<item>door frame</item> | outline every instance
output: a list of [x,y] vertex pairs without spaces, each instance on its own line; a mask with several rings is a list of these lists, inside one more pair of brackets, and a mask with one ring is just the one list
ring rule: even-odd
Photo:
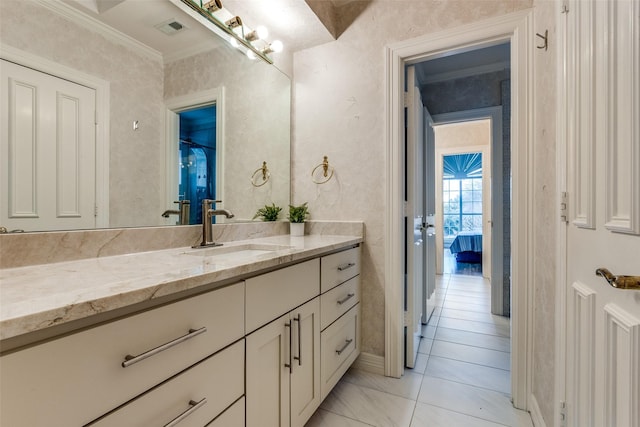
[[[179,163],[178,152],[175,148],[175,142],[179,137],[179,120],[178,113],[183,111],[214,104],[216,104],[216,199],[224,201],[224,187],[223,183],[224,171],[224,156],[225,152],[224,135],[224,86],[201,91],[190,94],[179,96],[165,100],[166,112],[165,147],[165,169],[166,173],[165,188],[165,205],[168,210],[176,199],[178,185],[178,169],[173,167]],[[199,209],[199,206],[192,206],[191,209]],[[219,217],[216,222],[224,222]],[[168,226],[171,220],[166,219]]]
[[[491,219],[493,223],[491,229],[490,254],[491,252],[490,280],[493,285],[496,281],[496,277],[503,278],[503,246],[496,236],[502,238],[504,230],[504,222],[499,213],[503,212],[503,196],[504,192],[503,179],[503,162],[502,153],[503,149],[502,114],[502,106],[497,106],[433,115],[434,125],[464,122],[487,119],[491,120],[491,140],[487,150],[481,150],[484,156],[489,154],[490,174],[491,183],[489,186]],[[499,283],[503,286],[491,286],[491,313],[505,316],[503,303],[504,297],[504,286],[500,278]],[[484,195],[483,197],[483,213],[484,211]],[[483,172],[483,180],[486,177]],[[483,191],[485,186],[483,182]],[[485,266],[483,262],[483,270]]]
[[512,296],[514,317],[512,316],[512,397],[515,408],[527,409],[531,393],[532,375],[532,324],[528,321],[531,311],[528,302],[532,300],[532,260],[533,224],[531,212],[532,200],[532,180],[533,100],[532,94],[533,56],[533,10],[525,10],[385,46],[385,233],[385,376],[400,377],[403,372],[403,258],[403,210],[404,149],[402,144],[404,129],[404,68],[406,63],[438,58],[453,51],[461,52],[511,41],[511,62],[512,142],[511,146],[513,195],[512,205]]
[[95,228],[109,228],[109,163],[110,141],[110,82],[75,69],[55,62],[26,51],[18,49],[0,42],[0,58],[86,87],[94,90],[96,95],[95,116],[95,157],[95,199],[96,207]]

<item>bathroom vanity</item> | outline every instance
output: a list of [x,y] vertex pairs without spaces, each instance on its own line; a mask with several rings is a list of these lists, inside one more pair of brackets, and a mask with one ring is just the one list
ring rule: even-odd
[[[219,248],[203,249],[181,248],[3,270],[0,330],[2,334],[0,424],[10,426],[70,425],[115,426],[130,425],[231,426],[303,426],[358,355],[360,348],[360,237],[313,235],[295,238],[285,235],[229,243]],[[20,303],[13,292],[21,291],[34,293]]]

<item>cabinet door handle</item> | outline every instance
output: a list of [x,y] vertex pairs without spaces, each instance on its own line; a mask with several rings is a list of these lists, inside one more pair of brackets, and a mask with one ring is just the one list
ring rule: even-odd
[[340,305],[344,304],[344,303],[350,299],[355,296],[355,293],[348,293],[347,296],[342,299],[337,301],[337,304]]
[[187,417],[207,403],[207,399],[204,398],[197,402],[193,400],[189,401],[190,408],[185,411],[169,422],[163,427],[173,427],[177,425]]
[[189,329],[188,333],[171,341],[154,348],[136,356],[128,355],[125,356],[125,360],[121,364],[123,368],[125,368],[148,358],[188,340],[207,331],[207,329],[204,325],[203,327],[196,329]]
[[286,363],[283,365],[287,368],[289,368],[289,372],[292,373],[292,333],[291,328],[292,330],[292,324],[291,322],[287,322],[284,326],[289,329],[289,359],[288,364]]
[[345,351],[348,346],[349,346],[352,341],[353,343],[353,339],[348,339],[344,341],[346,342],[345,343],[340,349],[336,350],[336,352],[338,355],[342,355],[340,354]]
[[301,351],[302,346],[301,343],[301,338],[302,334],[301,329],[302,327],[301,322],[301,314],[297,313],[299,314],[292,320],[298,322],[298,356],[293,358],[298,361],[299,366],[303,365],[302,364]]
[[344,271],[350,268],[355,266],[357,264],[350,262],[344,265],[338,266],[338,271]]

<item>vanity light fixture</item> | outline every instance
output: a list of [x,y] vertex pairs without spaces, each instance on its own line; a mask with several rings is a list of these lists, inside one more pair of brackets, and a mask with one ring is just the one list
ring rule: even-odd
[[239,16],[235,16],[230,19],[226,21],[225,20],[225,25],[232,29],[235,29],[243,26],[242,21],[240,17]]
[[275,40],[261,51],[265,54],[282,52],[283,48],[283,45],[281,41],[277,40]]
[[220,0],[212,0],[203,4],[202,7],[210,13],[212,14],[217,11],[223,8],[222,4]]
[[267,38],[268,36],[268,31],[266,27],[262,26],[258,26],[256,29],[250,32],[245,35],[245,39],[250,42],[252,42],[258,40],[263,40]]
[[[249,52],[255,56],[260,58],[269,64],[273,64],[273,60],[267,56],[268,53],[281,52],[283,47],[281,42],[275,41],[270,44],[263,39],[268,36],[266,29],[258,27],[253,31],[243,25],[242,20],[239,16],[234,16],[222,7],[221,0],[168,0],[173,4],[216,34],[229,41],[232,45],[250,56]],[[232,17],[223,22],[223,18]]]

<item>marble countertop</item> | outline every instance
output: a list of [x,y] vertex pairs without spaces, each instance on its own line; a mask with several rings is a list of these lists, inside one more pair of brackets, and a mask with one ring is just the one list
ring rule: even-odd
[[356,236],[310,235],[299,237],[281,235],[270,237],[224,243],[223,247],[231,248],[248,244],[280,245],[284,248],[240,258],[220,256],[214,257],[187,254],[196,251],[205,251],[209,249],[193,249],[186,247],[148,252],[6,269],[0,269],[0,340],[6,339],[150,300],[206,285],[256,273],[282,265],[302,260],[360,243],[364,238]]

